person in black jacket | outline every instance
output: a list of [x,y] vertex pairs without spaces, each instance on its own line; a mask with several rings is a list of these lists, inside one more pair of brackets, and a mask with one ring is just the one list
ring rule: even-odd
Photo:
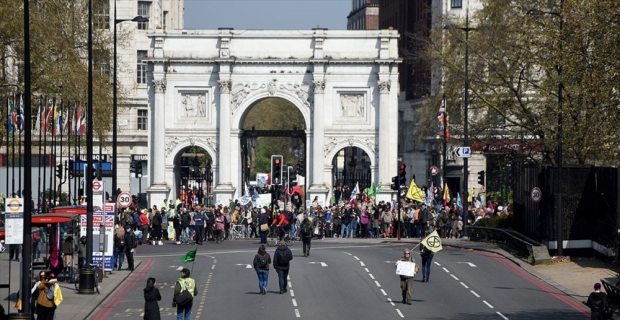
[[265,230],[264,231],[260,229],[262,225],[266,225],[265,224],[269,225],[269,217],[265,208],[262,208],[260,214],[258,218],[258,224],[260,232],[259,233],[261,241],[259,242],[262,244],[267,244],[267,235],[269,231],[269,229]]
[[595,283],[594,287],[594,291],[589,296],[586,304],[591,310],[591,320],[604,320],[611,319],[611,315],[605,315],[603,312],[603,307],[610,304],[609,300],[605,292],[601,292],[601,283]]
[[131,227],[129,225],[126,229],[125,238],[125,252],[127,260],[128,266],[127,270],[132,271],[134,271],[134,262],[133,255],[138,244],[137,238],[134,233]]
[[272,261],[270,255],[266,251],[265,245],[261,244],[258,250],[258,252],[255,256],[253,260],[253,266],[257,274],[259,282],[259,289],[261,294],[266,295],[266,288],[268,284],[269,270],[269,266]]
[[285,240],[280,240],[279,245],[274,254],[274,258],[273,262],[274,268],[278,274],[279,282],[280,294],[287,292],[287,279],[289,272],[290,262],[293,258],[292,252],[286,245]]
[[426,236],[421,238],[420,247],[420,254],[422,262],[422,272],[423,278],[422,282],[429,282],[431,265],[432,265],[432,260],[434,255],[433,251],[430,250],[423,245],[422,242]]
[[159,291],[157,287],[155,287],[156,282],[155,278],[150,277],[147,281],[146,287],[143,289],[145,302],[144,313],[143,320],[161,320],[160,309],[157,301],[161,301],[161,296]]

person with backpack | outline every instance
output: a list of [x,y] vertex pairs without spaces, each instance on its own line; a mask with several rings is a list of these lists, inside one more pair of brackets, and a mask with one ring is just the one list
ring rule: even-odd
[[274,268],[278,274],[280,294],[287,292],[287,280],[290,266],[290,262],[293,258],[292,252],[286,245],[285,240],[280,240],[279,245],[274,254],[274,258],[273,262]]
[[192,218],[194,223],[195,235],[195,243],[198,245],[202,245],[202,244],[204,237],[204,232],[205,214],[200,205],[197,205],[195,210],[196,210]]
[[269,217],[265,208],[261,208],[260,210],[260,214],[258,218],[258,222],[260,230],[259,234],[260,236],[260,243],[263,244],[267,244],[267,235],[269,231],[268,222],[269,224]]
[[114,266],[116,266],[118,271],[122,270],[122,266],[125,254],[125,232],[123,228],[117,228],[113,239],[114,249],[113,253],[114,259]]
[[308,257],[310,252],[311,245],[311,241],[313,236],[313,231],[315,227],[317,219],[313,219],[311,222],[305,213],[303,215],[303,219],[300,225],[300,233],[303,245],[303,253],[304,257]]
[[44,280],[40,282],[38,286],[39,294],[37,300],[37,320],[53,320],[55,315],[55,310],[63,300],[61,290],[55,275],[50,271],[46,271]]
[[594,287],[594,291],[588,297],[586,304],[591,310],[591,320],[604,320],[611,319],[613,315],[613,308],[607,294],[601,291],[601,283],[595,283]]
[[196,283],[194,279],[190,277],[190,270],[184,267],[181,271],[181,278],[177,281],[175,285],[173,298],[173,302],[172,306],[177,308],[177,320],[189,320],[191,316],[192,305],[193,303],[193,299],[198,293]]
[[265,245],[261,244],[258,250],[258,252],[255,256],[253,262],[253,266],[257,274],[259,283],[259,290],[261,294],[265,295],[267,291],[266,292],[266,288],[268,284],[269,270],[269,266],[271,263],[271,257],[266,251]]

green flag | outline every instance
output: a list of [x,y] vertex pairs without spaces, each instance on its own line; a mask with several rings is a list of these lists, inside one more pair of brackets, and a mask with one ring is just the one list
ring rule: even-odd
[[190,250],[181,258],[181,262],[184,263],[193,262],[195,259],[196,254],[197,250],[197,247],[194,247],[194,248]]
[[377,191],[376,187],[374,183],[375,182],[373,182],[370,187],[368,191],[368,197],[374,197],[372,196],[376,195]]

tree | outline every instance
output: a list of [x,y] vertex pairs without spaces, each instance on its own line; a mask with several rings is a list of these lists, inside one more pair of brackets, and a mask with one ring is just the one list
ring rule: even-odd
[[[465,44],[469,50],[469,133],[471,142],[518,141],[525,147],[517,154],[532,161],[553,164],[556,158],[558,118],[562,114],[564,157],[567,163],[617,164],[620,128],[617,124],[620,119],[618,81],[620,44],[617,40],[620,36],[620,3],[612,0],[598,0],[586,1],[570,0],[546,1],[547,6],[541,8],[541,1],[527,0],[516,1],[504,0],[486,0],[479,11],[469,14],[469,25],[476,29],[469,32],[469,40],[465,41],[466,33],[461,29],[468,22],[441,16],[434,25],[429,37],[410,36],[420,43],[420,50],[407,58],[427,63],[441,75],[441,83],[433,88],[433,96],[417,111],[420,121],[415,133],[434,137],[437,121],[436,116],[442,93],[448,97],[448,112],[452,123],[459,123],[464,94]],[[458,137],[463,133],[460,125],[450,126],[454,136]],[[563,102],[560,110],[558,100],[558,89],[561,83],[563,87]],[[447,25],[456,25],[456,28],[443,28]],[[537,11],[527,11],[537,7]]]

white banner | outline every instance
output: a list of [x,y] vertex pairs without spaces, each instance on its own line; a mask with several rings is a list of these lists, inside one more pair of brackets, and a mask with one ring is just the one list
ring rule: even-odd
[[413,277],[415,274],[415,263],[406,261],[397,261],[396,274],[399,275]]

